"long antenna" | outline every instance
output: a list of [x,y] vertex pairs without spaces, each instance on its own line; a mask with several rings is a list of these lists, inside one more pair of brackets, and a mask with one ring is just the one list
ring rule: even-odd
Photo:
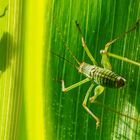
[[123,38],[125,35],[134,30],[138,27],[140,23],[140,19],[138,19],[136,23],[127,31],[119,35],[115,40],[117,40]]
[[133,120],[137,122],[140,122],[140,120],[136,118],[129,116],[120,112],[119,111],[112,108],[106,105],[104,105],[100,102],[99,101],[95,101],[94,104],[104,108],[105,110],[110,111],[114,113],[117,113],[118,115],[126,117]]
[[[63,40],[64,46],[72,57],[77,63],[79,66],[81,64],[72,52],[69,47],[65,40],[63,35],[58,25],[55,23],[57,32],[59,33],[59,37],[60,35],[62,42]],[[54,20],[55,20],[55,19],[54,18]]]
[[70,64],[77,69],[79,68],[70,61],[64,57],[63,57],[60,55],[54,52],[50,51],[52,54],[64,60]]

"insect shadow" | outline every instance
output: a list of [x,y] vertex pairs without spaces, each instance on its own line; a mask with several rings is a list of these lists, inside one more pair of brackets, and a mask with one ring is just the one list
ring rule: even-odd
[[10,66],[11,62],[12,59],[15,53],[15,42],[14,44],[13,39],[11,35],[7,32],[5,32],[2,37],[0,41],[0,72],[2,73]]

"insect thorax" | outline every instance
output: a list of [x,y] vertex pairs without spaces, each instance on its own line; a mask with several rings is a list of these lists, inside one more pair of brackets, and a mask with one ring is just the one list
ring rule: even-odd
[[79,68],[79,72],[85,75],[85,76],[94,80],[94,82],[100,85],[107,87],[115,88],[119,88],[125,85],[125,79],[117,74],[107,69],[99,67],[95,65],[91,65],[84,62],[82,63],[81,64]]

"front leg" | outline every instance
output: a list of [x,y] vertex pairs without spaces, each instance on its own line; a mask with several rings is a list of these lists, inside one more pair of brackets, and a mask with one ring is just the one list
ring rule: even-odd
[[65,88],[64,80],[60,80],[62,81],[62,92],[66,93],[67,92],[85,83],[89,81],[91,81],[91,79],[87,78],[85,78],[85,79],[74,84],[70,86]]
[[82,44],[83,47],[87,55],[90,59],[94,65],[97,65],[97,63],[89,50],[87,46],[84,38],[79,24],[78,24],[76,20],[75,24],[76,22],[76,26],[81,36]]

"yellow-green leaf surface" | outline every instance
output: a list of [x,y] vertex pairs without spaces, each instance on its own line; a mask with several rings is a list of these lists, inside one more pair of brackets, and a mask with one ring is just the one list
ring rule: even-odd
[[[21,91],[20,93],[21,87],[21,80],[22,68],[20,71],[22,57],[21,59],[22,54],[21,41],[20,43],[21,35],[20,29],[21,27],[19,15],[20,15],[20,8],[15,6],[19,4],[19,1],[11,1],[9,6],[9,2],[6,0],[1,0],[0,3],[0,15],[2,15],[4,11],[6,12],[4,16],[0,18],[0,139],[2,140],[13,139],[16,137],[19,120],[19,116],[21,103]],[[16,16],[14,16],[15,11],[16,12]],[[9,8],[5,11],[5,9]]]
[[[105,44],[110,40],[129,29],[140,17],[140,4],[139,0],[132,1],[132,0],[75,0],[38,0],[0,0],[0,16],[6,6],[8,8],[4,16],[0,18],[0,117],[0,140],[88,140],[129,140],[140,140],[140,119],[139,115],[140,111],[140,67],[111,58],[110,59],[112,65],[113,71],[123,76],[127,81],[125,86],[121,89],[116,89],[106,88],[103,94],[96,98],[100,105],[88,103],[88,107],[101,119],[101,123],[100,128],[96,130],[95,122],[92,117],[87,114],[82,105],[85,95],[91,83],[85,84],[68,92],[68,94],[61,93],[61,79],[64,79],[67,87],[85,78],[80,75],[75,68],[64,60],[52,53],[55,53],[65,58],[75,64],[73,59],[65,47],[66,42],[73,53],[80,62],[84,61],[88,63],[92,64],[83,49],[80,35],[76,29],[75,20],[80,24],[87,46],[99,65],[101,67],[101,59],[100,50],[104,48]],[[127,57],[135,61],[140,62],[140,28],[138,28],[111,46],[110,52]],[[95,93],[93,89],[91,96]]]
[[[45,77],[49,80],[48,70],[48,63],[49,57],[48,53],[49,47],[49,21],[51,10],[50,3],[43,0],[41,1],[35,1],[31,0],[27,1],[21,1],[17,0],[15,1],[12,0],[8,1],[3,1],[1,5],[2,14],[6,6],[8,9],[3,17],[1,17],[1,25],[2,34],[1,32],[0,58],[1,56],[0,63],[1,68],[0,70],[1,74],[0,81],[0,111],[1,115],[0,120],[0,139],[4,140],[11,139],[11,140],[18,139],[40,140],[51,139],[51,126],[46,125],[50,122],[50,113],[45,111],[47,105],[49,101],[49,96],[46,101],[46,97],[49,90],[49,81],[45,83]],[[43,89],[46,84],[47,90]]]

